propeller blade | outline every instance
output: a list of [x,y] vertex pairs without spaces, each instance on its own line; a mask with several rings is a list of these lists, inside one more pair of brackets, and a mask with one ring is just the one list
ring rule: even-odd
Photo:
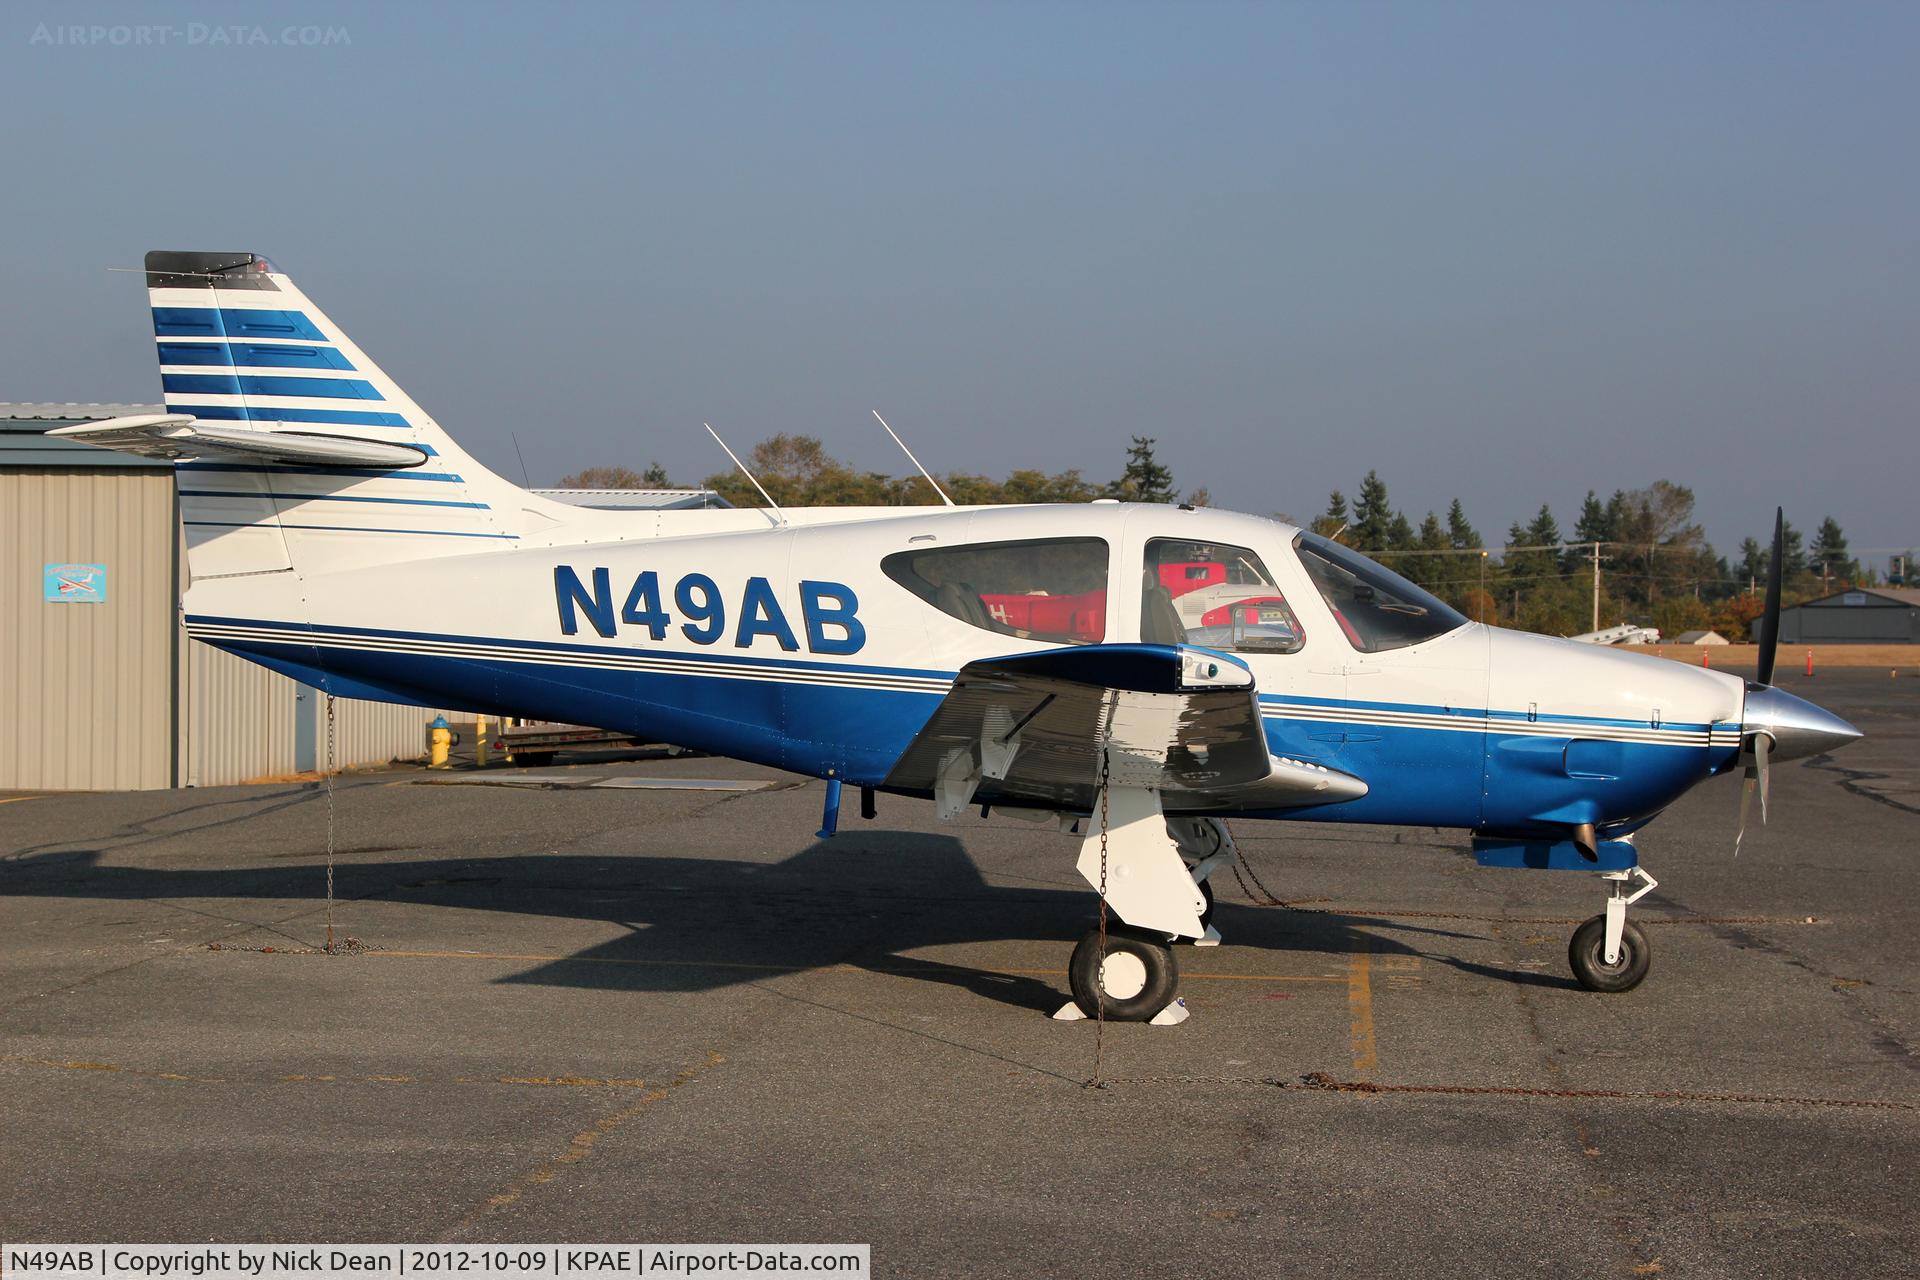
[[1759,621],[1757,683],[1769,686],[1773,680],[1778,643],[1784,552],[1784,519],[1783,508],[1776,507],[1776,522],[1769,561],[1767,588],[1763,613]]
[[1772,747],[1772,738],[1763,732],[1753,735],[1751,750],[1745,756],[1746,762],[1740,807],[1739,824],[1734,851],[1736,858],[1747,830],[1751,804],[1757,792],[1760,802],[1761,825],[1766,824],[1769,783],[1769,758]]
[[1734,853],[1737,858],[1747,828],[1749,813],[1752,799],[1757,788],[1757,771],[1751,763],[1746,770],[1742,788],[1739,822]]

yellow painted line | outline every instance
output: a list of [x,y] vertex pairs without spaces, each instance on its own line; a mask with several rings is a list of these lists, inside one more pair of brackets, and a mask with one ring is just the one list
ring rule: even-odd
[[20,796],[0,798],[0,805],[33,800],[46,797],[37,795],[30,796]]
[[128,1067],[119,1064],[86,1060],[65,1060],[35,1057],[30,1055],[0,1054],[0,1063],[68,1071],[107,1073],[180,1082],[211,1083],[224,1083],[217,1078],[188,1076],[178,1073]]
[[1349,961],[1347,980],[1351,1040],[1354,1070],[1364,1077],[1377,1066],[1377,1048],[1372,1011],[1370,942],[1365,934],[1359,934],[1359,948]]
[[[369,958],[484,960],[513,962],[574,963],[641,968],[680,968],[741,970],[780,974],[795,974],[816,972],[875,973],[910,975],[944,971],[946,967],[935,963],[874,966],[843,964],[802,966],[708,960],[637,959],[534,953],[500,953],[473,951],[401,950],[378,949],[360,953]],[[1182,972],[1182,980],[1317,983],[1350,983],[1349,976],[1205,973]],[[1065,969],[1019,968],[977,969],[982,977],[1003,976],[1066,977]]]
[[591,1127],[574,1134],[563,1151],[533,1167],[450,1226],[441,1236],[442,1241],[463,1235],[488,1214],[512,1205],[534,1188],[553,1181],[569,1166],[588,1158],[599,1140],[639,1117],[655,1104],[665,1099],[676,1089],[710,1071],[726,1060],[718,1052],[709,1052],[703,1064],[685,1069],[665,1086],[648,1091],[631,1104],[597,1120]]
[[[644,1087],[645,1080],[637,1078],[600,1078],[573,1076],[508,1076],[497,1078],[494,1082],[503,1084],[554,1087],[591,1087],[636,1088]],[[462,1079],[461,1083],[483,1083],[486,1082]]]

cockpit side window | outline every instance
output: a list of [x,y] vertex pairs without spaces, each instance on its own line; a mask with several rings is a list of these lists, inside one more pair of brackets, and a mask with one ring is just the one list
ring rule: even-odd
[[1368,653],[1410,646],[1465,626],[1467,618],[1413,583],[1348,548],[1313,534],[1301,533],[1294,542],[1301,561],[1353,648]]
[[943,612],[981,629],[1020,638],[1067,644],[1097,644],[1105,638],[1109,548],[1101,538],[1062,538],[989,543],[908,550],[886,556],[880,565],[888,577]]
[[1294,612],[1259,556],[1248,548],[1180,539],[1155,539],[1147,542],[1142,587],[1141,642],[1169,644],[1187,643],[1229,652],[1256,653],[1294,653],[1303,646],[1304,632]]

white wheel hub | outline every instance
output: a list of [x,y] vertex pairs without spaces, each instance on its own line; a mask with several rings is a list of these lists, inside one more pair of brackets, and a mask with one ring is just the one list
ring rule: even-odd
[[1136,997],[1146,988],[1148,975],[1146,966],[1140,958],[1130,952],[1118,951],[1107,954],[1101,966],[1101,987],[1105,994],[1112,999],[1122,1001]]

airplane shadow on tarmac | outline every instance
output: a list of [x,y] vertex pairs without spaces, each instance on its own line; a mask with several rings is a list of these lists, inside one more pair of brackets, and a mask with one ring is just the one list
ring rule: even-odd
[[[608,854],[525,855],[355,861],[355,853],[405,853],[404,849],[346,849],[334,867],[338,898],[615,923],[625,927],[620,936],[505,978],[502,982],[651,992],[711,990],[796,971],[843,966],[967,988],[1009,1005],[1051,1012],[1063,999],[1064,975],[1004,972],[917,955],[942,946],[1004,940],[1057,942],[1059,953],[1042,963],[1064,969],[1068,950],[1096,920],[1094,895],[1079,887],[996,887],[984,882],[960,840],[950,836],[896,831],[844,831],[779,862]],[[102,865],[101,856],[118,848],[24,852],[0,862],[0,896],[162,901],[224,921],[220,900],[318,901],[324,894],[323,870],[312,862],[208,870]],[[1414,934],[1425,944],[1477,936],[1385,918],[1220,903],[1215,921],[1232,949],[1259,948],[1297,956],[1410,955],[1509,983],[1571,988],[1569,979],[1477,964],[1400,940]],[[314,946],[315,916],[258,926],[300,945]],[[391,950],[427,949],[432,943],[375,935],[364,944]],[[1204,953],[1182,948],[1181,962],[1202,965]],[[499,947],[505,953],[527,948],[522,934]]]

